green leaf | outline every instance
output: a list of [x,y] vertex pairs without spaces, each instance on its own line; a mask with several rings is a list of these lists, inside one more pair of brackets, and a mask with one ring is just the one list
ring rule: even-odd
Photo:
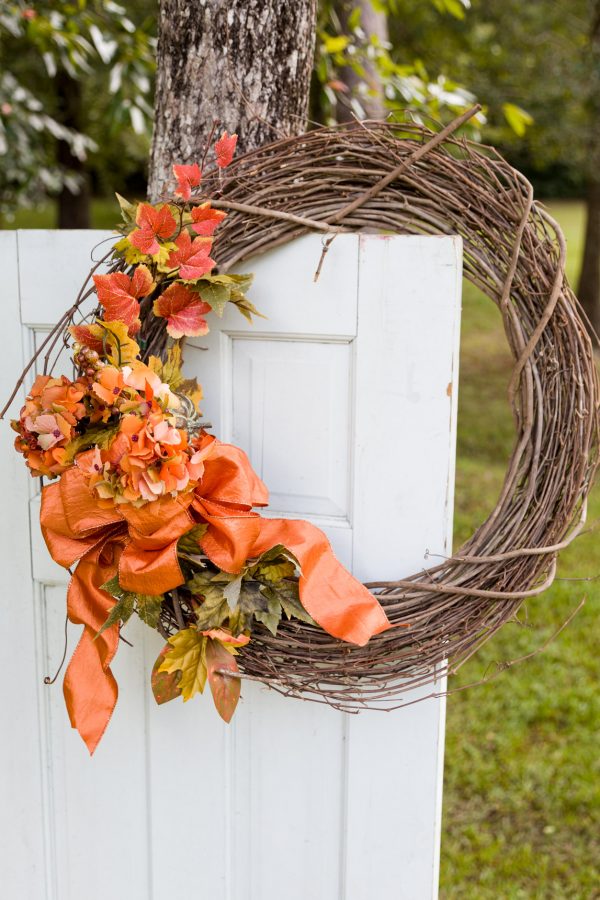
[[341,52],[347,48],[350,43],[350,38],[345,35],[340,35],[332,36],[325,34],[323,36],[323,43],[325,51],[330,54],[333,54]]
[[261,593],[267,602],[266,609],[255,609],[254,614],[255,618],[266,626],[271,633],[275,636],[281,619],[281,605],[278,597],[275,591],[268,593],[261,591]]
[[67,463],[72,463],[77,454],[87,449],[97,446],[101,449],[105,449],[109,446],[119,429],[119,425],[111,426],[105,424],[89,428],[82,434],[78,436],[68,443],[65,449]]
[[150,627],[156,629],[159,622],[163,599],[163,595],[145,595],[139,594],[134,596],[136,611],[141,620]]
[[134,612],[134,594],[128,594],[117,601],[111,610],[106,620],[99,630],[96,636],[97,637],[106,630],[119,622],[126,623]]
[[223,589],[223,595],[227,602],[230,610],[233,611],[239,603],[242,585],[242,581],[243,575],[239,575],[227,584]]
[[230,300],[231,292],[231,288],[221,284],[213,284],[206,282],[200,282],[195,287],[199,292],[203,301],[209,304],[212,310],[218,317],[222,317],[225,307]]
[[503,113],[508,124],[518,137],[521,137],[526,133],[527,127],[533,123],[533,117],[527,111],[516,105],[511,103],[504,103],[502,106]]
[[123,220],[128,227],[136,224],[136,217],[138,205],[130,202],[123,197],[118,193],[115,194],[120,207]]
[[107,620],[101,628],[99,634],[120,619],[124,623],[130,618],[133,612],[137,613],[141,620],[153,628],[157,628],[163,601],[163,595],[149,595],[126,591],[119,585],[118,576],[114,577],[100,587],[117,600],[116,606],[112,608]]
[[197,524],[180,538],[177,544],[177,551],[185,554],[194,555],[198,555],[202,553],[200,542],[208,529],[208,525],[204,523]]

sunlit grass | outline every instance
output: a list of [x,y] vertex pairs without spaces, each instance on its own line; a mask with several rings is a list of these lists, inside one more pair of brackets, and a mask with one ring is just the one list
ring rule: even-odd
[[[581,536],[560,558],[559,577],[551,590],[527,604],[521,625],[508,625],[452,680],[451,688],[497,671],[496,664],[528,653],[545,643],[586,595],[585,607],[544,653],[504,673],[486,685],[449,696],[442,851],[441,895],[442,899],[499,900],[506,898],[600,898],[600,759],[598,735],[600,723],[600,669],[598,613],[600,582],[560,580],[600,575],[600,549],[597,532]],[[498,495],[513,440],[513,425],[506,397],[510,363],[500,319],[494,305],[467,284],[464,295],[459,402],[458,461],[454,542],[459,545],[489,513]],[[574,279],[582,250],[583,216],[580,203],[552,204],[551,213],[560,221],[568,240],[570,277]],[[589,522],[600,519],[600,491],[596,490],[590,505]]]

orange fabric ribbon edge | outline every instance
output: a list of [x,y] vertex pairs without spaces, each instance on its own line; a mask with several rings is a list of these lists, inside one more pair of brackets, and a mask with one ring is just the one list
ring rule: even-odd
[[200,521],[209,526],[201,542],[202,550],[222,570],[233,573],[240,571],[246,561],[281,543],[297,557],[301,567],[300,600],[311,616],[328,633],[347,642],[363,645],[373,636],[391,626],[377,599],[338,562],[323,531],[303,520],[264,519],[252,507],[268,505],[268,492],[243,451],[207,435],[201,443],[207,454],[203,477],[193,492],[160,499],[137,509],[125,504],[108,509],[100,507],[87,486],[83,473],[75,466],[64,473],[58,481],[42,489],[41,527],[49,552],[56,562],[67,568],[77,563],[67,593],[68,620],[85,628],[66,670],[63,688],[70,720],[93,754],[117,704],[118,688],[109,666],[119,645],[118,623],[97,635],[115,601],[99,587],[118,573],[120,585],[129,591],[157,595],[181,585],[184,580],[177,558],[177,540]]

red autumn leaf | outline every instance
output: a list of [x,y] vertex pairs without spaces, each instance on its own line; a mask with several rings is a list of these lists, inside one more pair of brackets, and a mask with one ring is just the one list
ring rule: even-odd
[[176,222],[167,203],[157,207],[142,202],[138,207],[136,219],[139,228],[130,233],[129,238],[131,244],[139,249],[142,253],[152,255],[158,253],[160,248],[158,239],[167,240],[172,236],[176,228]]
[[190,290],[181,284],[175,283],[166,289],[154,303],[153,310],[155,315],[167,319],[167,333],[176,340],[184,336],[198,336],[206,334],[209,329],[203,315],[211,310],[210,305],[201,300],[198,294]]
[[173,165],[173,172],[178,182],[178,187],[175,191],[175,195],[180,196],[184,201],[188,201],[191,196],[191,189],[199,185],[201,181],[201,171],[197,163],[190,165]]
[[74,325],[69,328],[70,333],[76,342],[83,344],[90,349],[99,353],[103,353],[104,347],[102,339],[96,336],[88,325]]
[[191,212],[192,220],[194,224],[191,225],[192,230],[198,235],[207,236],[212,236],[216,228],[227,215],[224,211],[217,210],[212,208],[210,203],[207,202],[193,208]]
[[120,272],[103,275],[93,276],[99,301],[104,308],[106,321],[121,321],[126,325],[131,333],[137,332],[140,326],[139,315],[140,306],[138,300],[148,295],[155,286],[149,269],[143,265],[139,265],[135,270],[133,277]]
[[198,279],[209,273],[217,263],[209,256],[212,245],[212,241],[199,237],[192,240],[188,231],[182,231],[175,243],[178,249],[169,255],[168,264],[172,269],[179,268],[179,276],[185,280],[193,280]]
[[229,136],[227,130],[215,144],[216,163],[219,168],[224,168],[230,164],[234,155],[238,137],[237,133]]
[[210,639],[207,641],[206,656],[207,676],[216,709],[223,720],[229,724],[235,711],[241,692],[240,678],[219,674],[219,670],[227,670],[233,673],[238,673],[239,669],[235,660],[229,652],[216,640]]
[[173,648],[168,642],[161,651],[153,666],[151,677],[151,685],[155,699],[158,704],[162,704],[181,696],[181,690],[179,686],[181,679],[181,671],[177,671],[169,673],[165,672],[159,672],[158,669],[163,662],[166,655]]

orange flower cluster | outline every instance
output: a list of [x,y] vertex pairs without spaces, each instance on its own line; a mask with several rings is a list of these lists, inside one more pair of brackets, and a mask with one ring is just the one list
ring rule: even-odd
[[70,465],[66,448],[75,437],[78,424],[87,414],[85,405],[82,401],[86,391],[85,385],[79,382],[72,382],[64,376],[54,378],[47,375],[40,375],[36,379],[23,407],[18,422],[12,422],[12,426],[18,433],[15,443],[15,448],[25,456],[27,464],[34,475],[53,477],[63,472]]
[[118,433],[106,451],[96,447],[78,456],[77,465],[86,476],[90,487],[97,497],[100,506],[127,503],[137,507],[169,494],[174,495],[194,488],[204,473],[204,460],[207,451],[199,449],[194,441],[189,441],[187,431],[175,427],[171,413],[165,413],[155,401],[141,403],[135,412],[125,414],[120,421]]
[[190,441],[187,431],[176,426],[176,416],[180,401],[154,371],[138,361],[121,368],[102,362],[95,353],[86,352],[93,363],[76,382],[42,375],[37,378],[17,421],[12,423],[19,435],[14,445],[24,455],[33,474],[54,477],[75,464],[82,470],[101,506],[125,503],[139,506],[169,494],[174,495],[192,489],[202,476],[204,454],[194,440]]

